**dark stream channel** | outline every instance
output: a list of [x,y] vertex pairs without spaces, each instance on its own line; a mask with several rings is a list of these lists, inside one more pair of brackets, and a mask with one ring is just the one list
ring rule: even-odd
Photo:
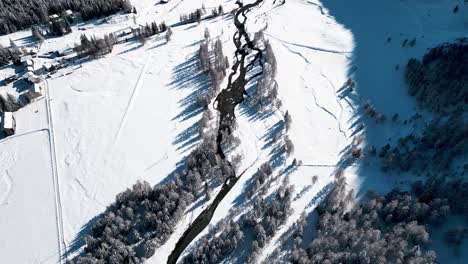
[[[233,41],[236,47],[235,55],[236,59],[235,63],[232,67],[228,80],[227,88],[221,91],[214,102],[216,111],[219,111],[220,118],[216,141],[217,145],[217,153],[221,159],[226,160],[221,144],[224,130],[231,134],[231,126],[235,118],[235,109],[238,104],[242,103],[244,99],[244,95],[247,95],[245,88],[247,82],[262,74],[262,70],[246,80],[246,76],[249,69],[252,69],[257,60],[262,67],[262,52],[249,37],[245,30],[245,24],[247,20],[246,14],[254,7],[263,2],[263,0],[258,0],[253,3],[244,5],[238,1],[239,9],[235,12],[234,21],[237,30],[233,37]],[[246,171],[247,169],[237,176],[235,174],[233,168],[230,175],[224,183],[220,191],[216,196],[213,202],[203,211],[200,214],[186,230],[182,236],[178,241],[174,249],[169,256],[167,262],[169,264],[175,264],[182,253],[193,240],[199,234],[208,226],[218,205]],[[255,52],[254,59],[246,66],[246,57]],[[237,78],[233,79],[237,74]]]

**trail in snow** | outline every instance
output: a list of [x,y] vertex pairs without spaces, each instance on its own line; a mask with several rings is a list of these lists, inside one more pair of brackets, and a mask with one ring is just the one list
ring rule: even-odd
[[337,103],[340,108],[340,112],[339,117],[337,121],[338,122],[340,131],[342,132],[346,139],[348,139],[348,137],[345,131],[343,130],[342,129],[341,125],[344,109],[340,101],[340,99],[337,93],[337,91],[336,87],[333,83],[328,77],[329,76],[325,75],[321,70],[321,75],[327,80],[332,87],[334,91],[335,95],[335,99]]
[[296,165],[299,167],[327,167],[332,168],[339,167],[338,165],[334,165],[318,164],[302,164],[300,165]]
[[[338,117],[333,113],[323,106],[319,104],[317,100],[315,91],[313,88],[311,89],[315,104],[318,107],[334,118],[337,122],[339,131],[343,134],[345,138],[349,138],[348,137],[346,133],[342,128],[341,125],[342,114],[343,112],[343,108],[340,102],[339,102],[336,89],[332,82],[328,79],[329,78],[322,73],[321,73],[324,78],[326,78],[329,83],[330,83],[334,90],[336,101],[339,106],[341,110],[340,111],[339,117]],[[306,83],[304,79],[304,73],[307,72],[307,69],[311,63],[307,57],[306,57],[300,52],[293,50],[283,41],[275,38],[276,40],[280,41],[283,46],[289,51],[294,54],[298,55],[300,57],[305,61],[306,65],[305,69],[302,75],[301,76],[303,82],[306,88],[310,88],[306,85]],[[310,112],[310,110],[306,105],[306,107]],[[296,44],[294,45],[298,45],[300,44]],[[303,46],[305,45],[300,45]]]
[[184,0],[180,0],[179,2],[168,11],[168,13],[170,13],[180,5]]
[[123,116],[119,125],[119,127],[113,141],[112,150],[113,150],[120,137],[123,128],[125,124],[127,119],[128,113],[133,103],[134,99],[136,96],[137,92],[142,85],[143,83],[144,78],[143,78],[148,66],[151,59],[151,55],[149,55],[147,60],[144,65],[142,69],[136,84],[135,85],[126,108]]
[[8,136],[7,138],[0,140],[0,143],[6,142],[12,140],[12,139],[21,137],[36,133],[38,132],[49,131],[49,129],[47,128],[42,128],[44,129],[39,129],[23,133],[19,134],[11,135],[13,136]]
[[301,57],[307,64],[311,64],[311,63],[302,53],[292,50],[289,46],[284,43],[281,44],[292,53],[293,53]]
[[347,54],[352,54],[352,52],[346,51],[342,51],[326,49],[317,47],[304,45],[283,40],[265,32],[264,34],[283,43],[284,43],[299,47],[309,49],[316,51],[323,52],[331,53],[341,55],[348,57]]
[[152,164],[145,169],[144,172],[146,172],[150,170],[159,164],[163,161],[168,159],[168,156],[167,151],[166,151],[163,157]]
[[51,162],[53,173],[53,183],[55,196],[56,218],[58,236],[59,254],[59,263],[63,263],[63,258],[67,259],[66,258],[66,245],[64,237],[63,222],[63,208],[61,202],[60,186],[60,182],[58,170],[58,164],[57,160],[55,139],[53,121],[52,112],[50,104],[50,89],[48,81],[45,79],[43,79],[45,86],[46,101],[47,115],[47,122],[49,127],[48,131],[49,137],[49,144],[51,155]]

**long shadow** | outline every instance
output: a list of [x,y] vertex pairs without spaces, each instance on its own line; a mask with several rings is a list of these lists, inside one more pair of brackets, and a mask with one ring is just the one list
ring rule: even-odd
[[[182,109],[182,111],[172,118],[173,121],[183,122],[199,115],[203,112],[203,108],[197,104],[196,100],[198,96],[202,96],[206,94],[211,84],[211,82],[206,74],[201,71],[198,62],[198,54],[193,54],[188,60],[176,66],[173,72],[172,82],[170,84],[173,88],[171,89],[184,90],[189,90],[190,92],[187,96],[178,101],[178,103]],[[198,121],[177,135],[172,144],[178,145],[177,151],[182,149],[187,150],[201,139],[199,131],[200,127],[200,122]]]
[[279,120],[279,121],[269,128],[265,134],[264,136],[263,134],[262,140],[266,143],[262,146],[262,150],[264,150],[273,147],[276,141],[280,139],[281,139],[282,135],[283,137],[285,125],[283,120]]
[[20,38],[16,39],[16,41],[21,41],[21,44],[24,46],[29,46],[34,43],[37,42],[33,36],[31,35],[32,36],[27,36]]
[[[266,143],[262,146],[262,150],[270,149],[269,157],[270,157],[269,162],[273,169],[280,168],[284,164],[286,160],[284,144],[286,143],[283,141],[285,129],[285,125],[283,120],[280,120],[267,130],[265,134],[260,138]],[[288,171],[284,171],[285,174]]]
[[[125,54],[138,49],[144,47],[144,45],[137,45],[129,49],[122,51],[116,54],[119,55]],[[134,42],[133,43],[134,45]]]
[[185,121],[203,112],[203,108],[196,104],[196,98],[206,94],[211,84],[211,82],[206,74],[201,71],[198,64],[198,55],[196,53],[185,62],[180,64],[174,69],[171,86],[178,90],[190,90],[189,94],[178,102],[182,108],[182,112],[176,115],[172,120]]
[[188,128],[182,132],[178,134],[173,142],[174,145],[178,145],[177,150],[184,149],[190,149],[190,147],[197,143],[200,139],[200,132],[199,134],[200,126],[200,121],[197,121],[192,125]]
[[[63,259],[68,256],[78,251],[86,244],[85,239],[87,235],[91,234],[91,230],[94,222],[101,216],[99,215],[98,215],[94,217],[84,225],[83,225],[78,233],[68,247],[66,253],[61,258]],[[82,255],[83,253],[79,254]]]

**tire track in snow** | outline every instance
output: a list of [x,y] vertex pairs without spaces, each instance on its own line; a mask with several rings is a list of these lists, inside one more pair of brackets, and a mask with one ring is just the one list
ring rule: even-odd
[[53,173],[52,177],[55,196],[56,221],[57,227],[58,237],[59,263],[63,263],[63,259],[66,259],[67,246],[64,238],[63,219],[63,209],[61,201],[60,186],[60,181],[58,169],[57,155],[54,131],[52,112],[50,104],[50,87],[48,81],[42,77],[43,82],[46,84],[45,88],[47,115],[49,141],[49,145],[51,156],[51,162]]
[[113,141],[111,150],[113,151],[114,148],[121,135],[122,130],[127,120],[128,113],[130,109],[133,104],[134,99],[136,96],[137,92],[142,85],[143,84],[144,76],[152,56],[150,55],[149,55],[147,60],[144,65],[142,69],[136,84],[135,85],[126,108],[123,116],[119,125],[119,127]]

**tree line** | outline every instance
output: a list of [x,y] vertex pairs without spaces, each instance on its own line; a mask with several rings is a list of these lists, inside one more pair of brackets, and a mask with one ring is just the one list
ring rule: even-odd
[[379,153],[379,157],[383,160],[382,167],[386,171],[401,171],[405,172],[410,171],[417,173],[423,173],[427,171],[434,173],[439,173],[449,170],[456,159],[468,152],[468,125],[462,113],[457,113],[445,118],[436,118],[424,128],[420,135],[413,133],[398,140],[398,144],[392,147],[388,144],[382,147]]
[[[294,243],[293,249],[287,253],[287,262],[304,264],[309,263],[436,263],[436,255],[430,248],[429,232],[431,228],[444,222],[451,213],[468,217],[467,197],[468,183],[461,178],[450,180],[442,178],[432,178],[426,182],[420,181],[413,184],[410,191],[403,191],[396,189],[385,195],[381,195],[370,190],[363,202],[354,203],[354,192],[346,192],[346,185],[344,177],[339,177],[332,190],[318,208],[319,216],[316,235],[310,244],[303,243],[305,225],[314,223],[308,223],[303,215],[294,226],[292,236]],[[452,244],[459,245],[464,231],[451,229],[447,234],[447,242]]]
[[107,54],[112,52],[114,45],[117,41],[117,40],[114,34],[110,33],[105,35],[101,38],[97,38],[94,36],[90,38],[83,34],[80,38],[80,45],[76,46],[75,50],[80,57],[90,56],[94,58],[101,57]]
[[[167,34],[172,34],[171,29],[167,26],[165,22],[161,22],[159,25],[157,22],[151,22],[153,23],[148,23],[144,26],[134,29],[132,29],[132,32],[133,36],[143,44],[145,44],[146,40],[146,38],[168,31]],[[169,41],[170,37],[166,36],[166,40]]]
[[295,246],[289,254],[289,261],[293,263],[429,263],[435,263],[435,253],[431,251],[424,253],[420,249],[429,242],[429,236],[424,226],[419,224],[407,215],[415,212],[409,209],[421,207],[409,196],[397,193],[391,193],[384,197],[380,196],[374,197],[365,203],[354,205],[350,211],[345,211],[355,197],[346,193],[344,178],[340,178],[333,189],[319,208],[319,219],[316,234],[312,242],[308,245],[302,245],[305,221],[301,218],[301,223],[297,225],[294,235]]
[[[277,191],[268,197],[261,195],[257,196],[250,206],[249,210],[236,221],[232,221],[233,216],[228,216],[229,221],[221,221],[206,235],[199,240],[188,254],[180,261],[185,264],[205,263],[210,264],[220,263],[228,258],[239,259],[244,257],[243,262],[255,263],[256,257],[259,251],[285,222],[288,216],[292,213],[291,202],[293,188],[287,181]],[[247,252],[243,252],[239,255],[233,255],[241,245],[247,246]],[[251,239],[253,240],[251,244],[245,243]]]
[[18,49],[7,47],[2,47],[0,44],[0,67],[10,64],[12,62],[18,62],[20,61],[21,53]]
[[25,29],[33,25],[46,23],[49,22],[49,15],[54,14],[60,14],[69,9],[73,11],[80,12],[83,19],[88,20],[93,18],[111,15],[121,11],[130,13],[132,10],[132,6],[129,0],[0,0],[0,35],[9,34],[19,30]]
[[159,184],[152,187],[147,182],[139,182],[129,189],[118,195],[115,202],[108,207],[92,224],[91,232],[85,239],[86,245],[83,254],[68,262],[72,263],[93,263],[99,261],[106,263],[141,263],[147,258],[153,255],[156,249],[166,242],[174,230],[176,224],[182,217],[187,206],[200,197],[207,194],[208,183],[217,186],[221,184],[234,173],[227,161],[218,157],[216,145],[213,140],[205,140],[186,157],[184,168],[180,175],[176,172],[170,181],[164,184]]
[[208,76],[212,83],[206,93],[202,95],[197,96],[196,103],[201,107],[206,108],[213,99],[217,94],[221,88],[220,86],[222,81],[226,76],[226,71],[229,67],[229,63],[228,58],[224,55],[223,50],[222,43],[220,39],[216,39],[216,41],[212,42],[208,29],[205,29],[204,38],[204,42],[200,44],[198,55],[198,65],[202,72]]
[[[202,7],[197,9],[194,11],[190,13],[186,14],[181,14],[179,18],[179,21],[184,24],[189,23],[193,23],[195,22],[200,23],[202,19],[202,17],[208,12],[203,4]],[[210,17],[216,17],[224,14],[224,10],[221,4],[216,8],[212,8],[211,14]]]
[[418,103],[423,107],[431,111],[438,113],[448,113],[455,109],[466,111],[466,106],[468,103],[468,89],[466,85],[468,82],[468,39],[464,38],[452,43],[440,45],[429,50],[421,60],[415,59],[410,59],[406,67],[405,74],[406,82],[408,83],[410,95],[414,96]]
[[[424,127],[420,133],[414,132],[398,139],[398,143],[394,146],[387,144],[381,148],[378,154],[382,161],[382,169],[387,170],[401,171],[405,172],[410,171],[418,174],[425,173],[429,175],[438,174],[446,174],[452,167],[454,160],[468,153],[468,125],[465,118],[468,102],[468,50],[468,39],[461,39],[453,43],[440,45],[431,49],[423,56],[422,60],[410,59],[406,67],[405,76],[408,87],[409,94],[414,97],[421,107],[435,114],[433,120]],[[416,115],[411,119],[420,119],[421,115]],[[397,120],[398,116],[393,116],[393,122]],[[375,148],[371,154],[376,154]]]

